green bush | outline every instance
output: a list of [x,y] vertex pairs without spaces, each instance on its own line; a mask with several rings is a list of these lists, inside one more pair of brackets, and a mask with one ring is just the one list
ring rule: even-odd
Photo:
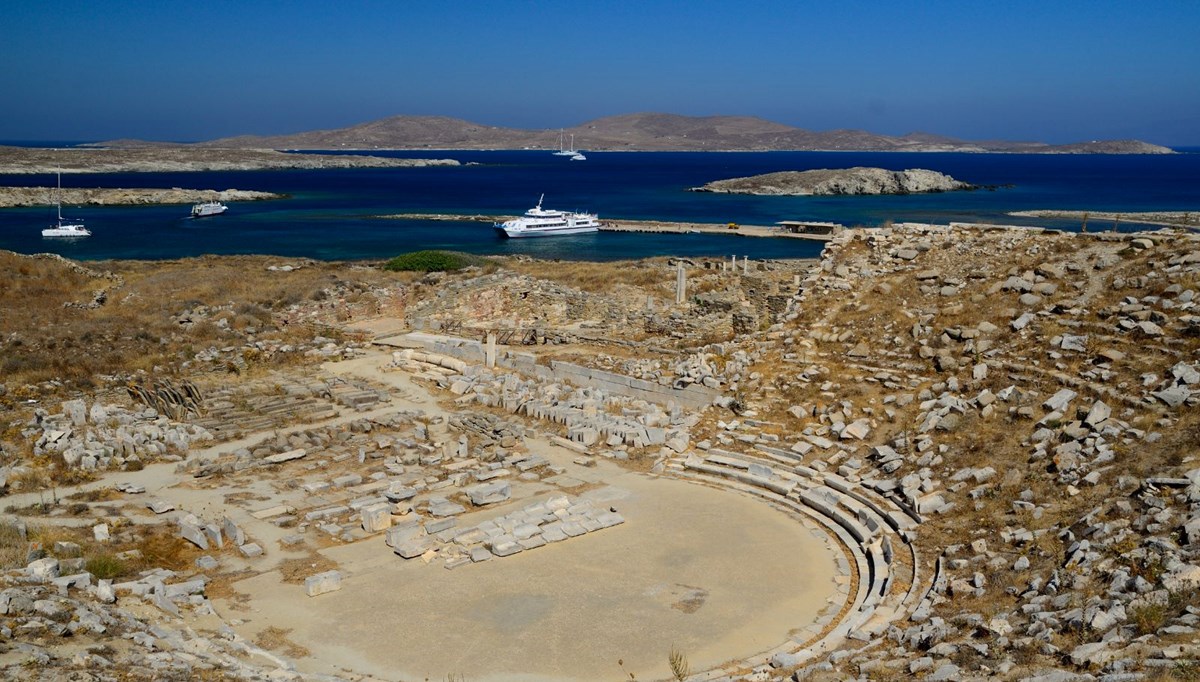
[[90,573],[97,579],[114,579],[125,574],[127,570],[126,564],[122,561],[114,556],[106,554],[91,557],[85,562],[85,570]]
[[390,260],[383,266],[385,270],[396,271],[415,271],[419,272],[454,271],[473,266],[481,266],[488,263],[487,259],[481,257],[463,253],[434,250],[424,250],[400,255]]

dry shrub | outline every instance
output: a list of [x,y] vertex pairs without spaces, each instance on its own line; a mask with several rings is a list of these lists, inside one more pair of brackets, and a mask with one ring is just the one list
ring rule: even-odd
[[115,488],[98,488],[72,493],[66,496],[66,499],[82,502],[103,502],[124,499],[124,495]]
[[283,582],[291,584],[301,584],[310,576],[336,569],[338,564],[322,554],[315,552],[310,552],[306,557],[286,559],[280,562],[278,568]]
[[262,648],[275,651],[281,651],[290,658],[300,658],[308,656],[311,652],[306,648],[299,645],[290,640],[287,636],[292,630],[288,628],[281,628],[274,626],[268,626],[256,636],[255,643]]
[[11,522],[0,522],[0,570],[6,570],[25,566],[25,561],[28,551],[28,544],[22,533],[19,525]]
[[133,548],[138,550],[141,555],[139,562],[143,568],[166,568],[172,570],[181,570],[191,566],[196,558],[201,554],[200,550],[189,542],[171,533],[166,528],[153,528],[135,542]]

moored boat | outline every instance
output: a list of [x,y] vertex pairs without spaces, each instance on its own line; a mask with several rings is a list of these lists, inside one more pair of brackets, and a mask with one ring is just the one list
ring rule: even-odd
[[493,226],[502,237],[516,238],[582,234],[598,232],[600,225],[597,214],[578,212],[566,212],[542,208],[544,193],[534,208],[527,210],[522,217],[496,224]]
[[73,223],[71,222],[66,222],[61,213],[61,173],[58,173],[58,187],[56,196],[57,214],[57,219],[56,224],[41,231],[42,237],[61,238],[77,238],[90,236],[91,232],[83,225],[81,221]]
[[207,217],[222,214],[229,208],[222,203],[217,201],[209,201],[193,205],[191,212],[193,218]]

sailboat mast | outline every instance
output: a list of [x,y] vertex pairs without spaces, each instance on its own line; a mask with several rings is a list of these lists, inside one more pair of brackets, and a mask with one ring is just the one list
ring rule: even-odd
[[60,225],[62,221],[61,208],[61,171],[56,171],[57,179],[57,191],[56,195],[57,211],[57,218]]

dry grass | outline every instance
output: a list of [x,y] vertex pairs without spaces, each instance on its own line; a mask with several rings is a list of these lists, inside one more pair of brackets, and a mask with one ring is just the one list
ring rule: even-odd
[[196,546],[172,533],[169,527],[155,527],[150,529],[133,544],[132,549],[136,549],[142,554],[138,562],[139,568],[166,568],[172,570],[181,570],[190,568],[202,553]]
[[105,487],[76,492],[67,495],[65,499],[81,502],[101,502],[119,500],[125,499],[125,495],[114,488]]
[[[595,293],[610,293],[615,285],[621,284],[641,288],[655,288],[667,286],[673,291],[675,282],[675,271],[666,265],[666,259],[658,258],[638,261],[620,261],[608,263],[601,263],[578,261],[523,261],[513,260],[506,264],[513,271]],[[689,278],[701,275],[703,270],[689,270]]]
[[309,577],[315,574],[337,569],[338,564],[322,554],[315,552],[310,552],[307,556],[282,560],[277,568],[281,575],[282,582],[293,584],[301,584]]
[[[310,330],[283,326],[277,314],[292,304],[313,304],[326,298],[325,290],[336,289],[352,297],[369,298],[371,287],[395,284],[396,279],[373,268],[353,268],[331,263],[313,263],[292,272],[270,272],[265,267],[282,259],[261,257],[211,257],[151,263],[128,261],[92,263],[92,269],[117,275],[117,279],[87,276],[58,261],[2,252],[0,260],[0,376],[10,387],[58,378],[80,388],[92,388],[97,375],[160,369],[156,374],[171,373],[180,361],[189,360],[196,351],[212,346],[236,345],[250,328],[256,330],[258,339],[274,337],[288,343],[303,338]],[[171,320],[171,316],[200,306],[228,308],[186,330]],[[64,307],[67,303],[88,303],[98,289],[108,289],[108,301],[96,310]],[[215,322],[223,318],[229,329],[221,329]]]
[[2,522],[0,526],[0,570],[5,570],[23,567],[26,563],[25,559],[28,552],[28,543],[21,533],[19,526],[10,522]]
[[310,655],[310,651],[290,640],[287,636],[292,630],[288,628],[281,628],[274,626],[269,626],[258,634],[254,640],[257,645],[265,649],[282,652],[286,656],[290,658],[302,658]]

